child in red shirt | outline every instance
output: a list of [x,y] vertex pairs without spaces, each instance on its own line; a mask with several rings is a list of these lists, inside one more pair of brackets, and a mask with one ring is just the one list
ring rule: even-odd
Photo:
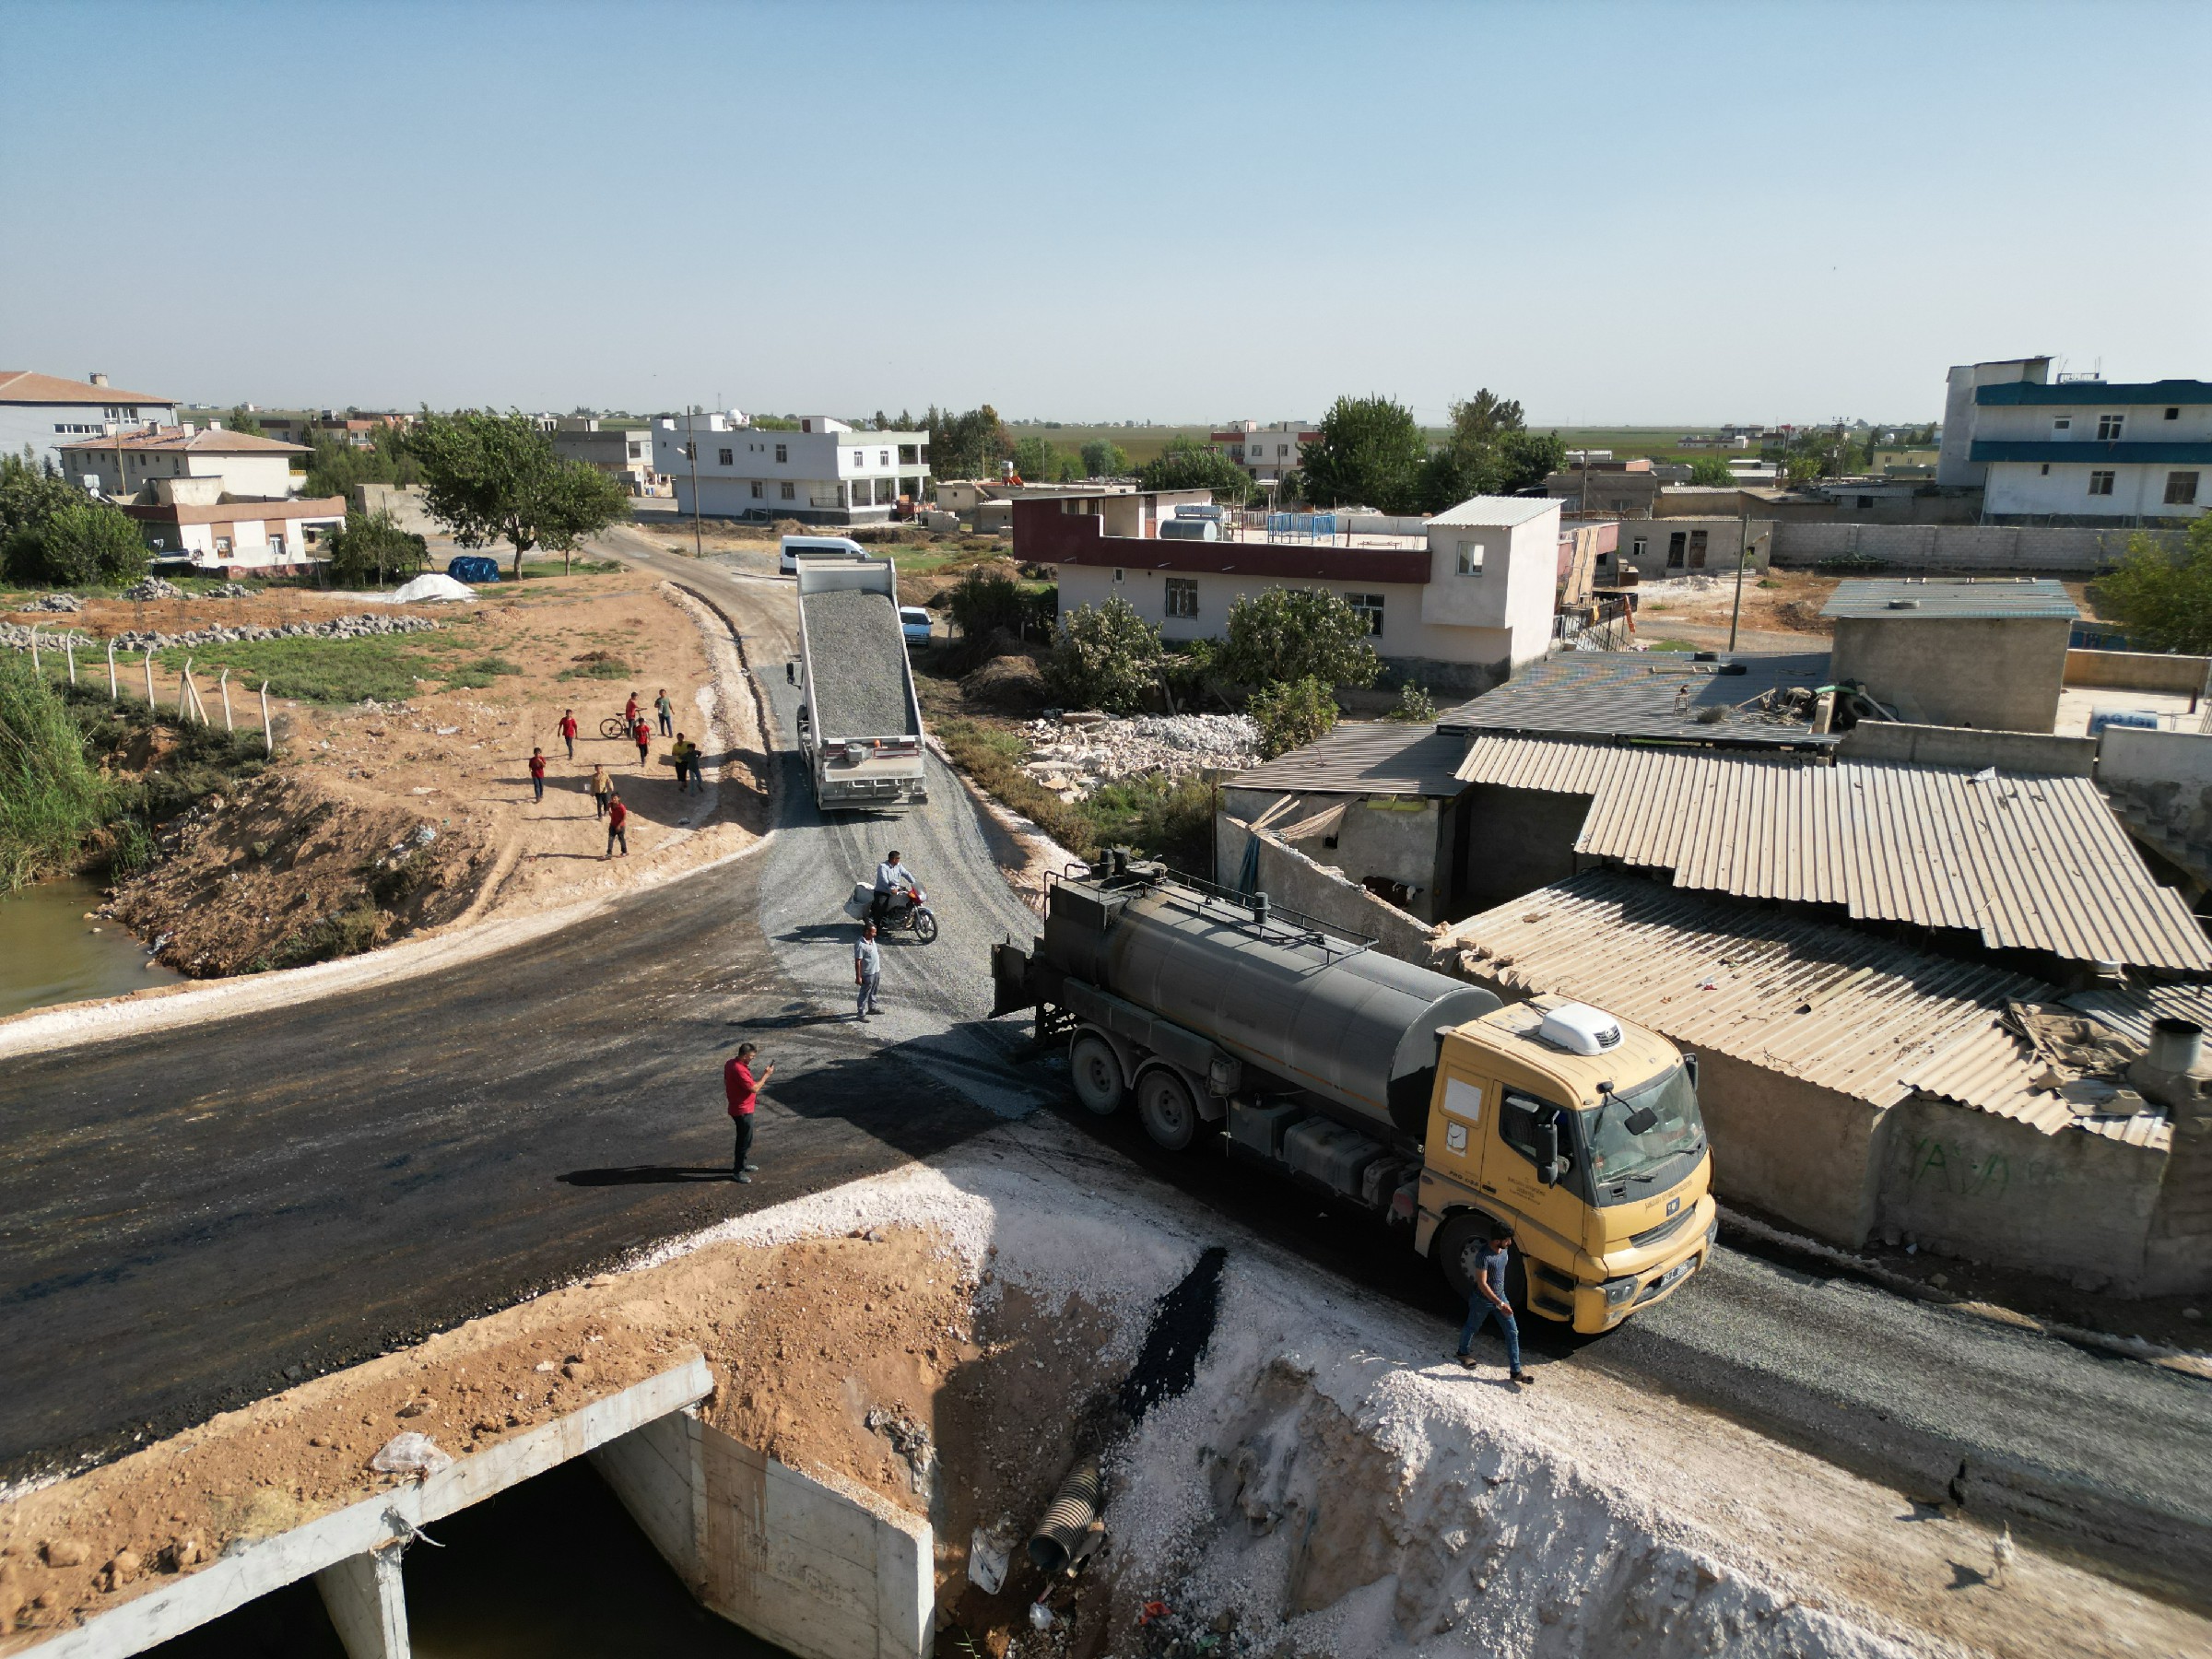
[[534,787],[535,802],[543,803],[547,761],[540,747],[535,747],[528,762],[528,770]]
[[628,856],[626,827],[629,811],[618,794],[609,796],[606,818],[608,832],[608,841],[606,858],[611,858],[618,842],[624,857]]

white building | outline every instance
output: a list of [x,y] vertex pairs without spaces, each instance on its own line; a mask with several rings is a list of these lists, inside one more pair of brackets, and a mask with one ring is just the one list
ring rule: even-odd
[[1210,445],[1244,469],[1258,483],[1277,482],[1298,466],[1301,445],[1320,441],[1321,433],[1308,422],[1282,421],[1263,427],[1251,420],[1241,420],[1209,433]]
[[680,512],[692,512],[695,477],[699,512],[709,516],[855,524],[886,521],[902,494],[920,503],[929,478],[927,431],[861,431],[826,416],[803,418],[795,430],[756,428],[735,412],[661,419],[653,430],[653,469],[672,481]]
[[230,431],[212,424],[208,427],[171,426],[119,430],[112,436],[74,440],[60,446],[62,470],[70,480],[95,479],[98,491],[119,500],[133,497],[158,482],[181,478],[216,479],[223,496],[256,500],[283,500],[296,493],[293,462],[312,453],[307,447],[258,435]]
[[187,557],[196,571],[235,578],[247,573],[265,575],[304,571],[312,560],[322,557],[319,543],[328,531],[345,522],[344,498],[240,499],[224,491],[218,477],[180,477],[154,481],[151,501],[128,501],[121,509],[135,521],[156,558]]
[[2081,376],[2048,381],[2050,358],[2034,358],[1952,368],[1937,477],[1938,485],[1983,488],[1983,521],[2101,524],[2188,520],[2212,505],[2212,382],[2194,379],[2115,383]]
[[104,374],[95,373],[88,382],[76,382],[27,371],[0,371],[0,453],[20,456],[28,446],[36,461],[61,465],[60,447],[79,438],[102,436],[149,423],[174,423],[178,415],[174,399],[112,388]]
[[1408,534],[1368,536],[1369,545],[1250,540],[1189,540],[1160,537],[1158,524],[1174,517],[1175,499],[1132,496],[1017,501],[1014,505],[1014,557],[1055,566],[1062,613],[1120,596],[1171,641],[1220,637],[1235,599],[1275,587],[1322,588],[1340,594],[1368,617],[1374,648],[1394,666],[1434,688],[1486,688],[1549,648],[1558,573],[1560,502],[1555,499],[1477,497],[1428,522],[1407,522]]

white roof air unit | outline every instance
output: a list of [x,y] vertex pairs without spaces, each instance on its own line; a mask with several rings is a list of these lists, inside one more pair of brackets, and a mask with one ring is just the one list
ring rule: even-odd
[[1618,1019],[1601,1010],[1581,1003],[1565,1003],[1546,1011],[1537,1033],[1541,1039],[1572,1053],[1592,1056],[1606,1053],[1618,1045],[1622,1038]]

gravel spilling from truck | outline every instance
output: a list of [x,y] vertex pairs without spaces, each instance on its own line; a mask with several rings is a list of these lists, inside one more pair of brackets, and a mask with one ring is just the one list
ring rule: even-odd
[[816,726],[827,736],[844,738],[920,735],[906,690],[906,648],[894,606],[881,594],[854,589],[835,589],[806,595],[802,601],[816,678]]

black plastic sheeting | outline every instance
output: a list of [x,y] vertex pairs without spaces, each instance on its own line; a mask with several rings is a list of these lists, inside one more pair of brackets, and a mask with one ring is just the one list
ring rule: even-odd
[[1227,1253],[1222,1246],[1206,1248],[1183,1280],[1159,1300],[1140,1354],[1118,1393],[1120,1408],[1133,1423],[1140,1421],[1151,1406],[1186,1393],[1217,1323],[1221,1278]]

